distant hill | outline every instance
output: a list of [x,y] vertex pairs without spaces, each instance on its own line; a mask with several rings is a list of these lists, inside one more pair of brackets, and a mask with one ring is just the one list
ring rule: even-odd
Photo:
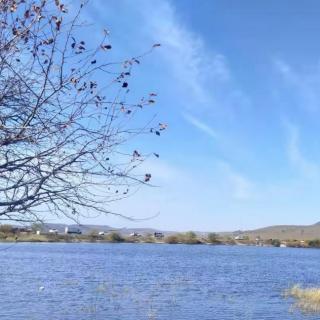
[[268,239],[275,239],[286,240],[290,239],[303,240],[309,240],[319,238],[320,240],[320,222],[312,225],[278,225],[261,228],[253,230],[249,230],[241,232],[241,234],[249,235],[250,239],[254,239],[259,236],[260,238],[265,240]]

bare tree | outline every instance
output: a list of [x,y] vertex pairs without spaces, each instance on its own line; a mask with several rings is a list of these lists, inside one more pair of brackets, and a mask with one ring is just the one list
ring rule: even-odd
[[137,150],[127,151],[122,147],[130,139],[139,134],[149,133],[160,135],[160,131],[166,128],[165,124],[141,126],[137,125],[136,117],[139,112],[153,104],[156,94],[149,93],[137,103],[128,102],[129,82],[133,67],[140,65],[140,59],[160,44],[155,44],[148,52],[141,56],[118,62],[110,62],[108,57],[111,48],[107,29],[102,34],[102,40],[94,47],[90,47],[80,36],[84,26],[80,19],[83,3],[74,13],[58,0],[53,1],[19,0],[0,0],[0,220],[23,221],[27,222],[41,220],[45,213],[67,216],[75,220],[80,215],[99,213],[110,213],[108,203],[126,197],[131,189],[142,183],[148,184],[151,177],[149,173],[138,175],[132,171],[146,158]]

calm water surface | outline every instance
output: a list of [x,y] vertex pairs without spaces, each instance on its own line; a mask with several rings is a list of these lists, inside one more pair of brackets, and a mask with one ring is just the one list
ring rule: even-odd
[[0,253],[0,320],[11,319],[60,319],[100,319],[206,319],[210,320],[247,319],[258,320],[277,319],[281,320],[310,319],[320,319],[319,315],[305,315],[292,308],[292,301],[282,299],[283,290],[297,283],[306,286],[320,286],[320,250],[304,249],[244,247],[137,244],[18,244],[6,250],[7,244],[0,244]]

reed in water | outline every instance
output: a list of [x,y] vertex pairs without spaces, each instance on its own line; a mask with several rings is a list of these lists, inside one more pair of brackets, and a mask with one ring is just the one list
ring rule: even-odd
[[301,288],[300,286],[296,285],[291,288],[286,290],[285,292],[285,296],[288,297],[294,298],[296,301],[294,305],[294,306],[299,308],[300,309],[305,312],[320,312],[320,288]]

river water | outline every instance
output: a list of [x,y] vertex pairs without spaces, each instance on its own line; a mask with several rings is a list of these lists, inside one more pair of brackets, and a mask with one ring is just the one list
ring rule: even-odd
[[103,319],[122,320],[159,319],[258,320],[277,319],[281,320],[320,319],[320,315],[303,314],[293,307],[293,300],[283,299],[283,290],[295,284],[306,286],[320,286],[320,250],[308,249],[270,248],[235,246],[135,244],[19,243],[10,247],[6,244],[0,244],[0,320],[28,319],[32,320],[53,319],[62,320]]

